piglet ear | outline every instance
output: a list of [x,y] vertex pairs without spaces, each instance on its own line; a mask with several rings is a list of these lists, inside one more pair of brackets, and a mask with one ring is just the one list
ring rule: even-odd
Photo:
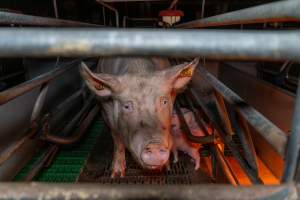
[[173,89],[177,91],[184,88],[186,85],[191,79],[195,69],[197,66],[199,62],[199,60],[200,59],[196,58],[191,62],[189,63],[185,63],[171,67],[165,70],[164,71],[164,79],[165,77],[167,81],[173,88]]
[[109,74],[99,73],[94,73],[87,67],[85,63],[81,62],[80,71],[80,73],[85,82],[90,90],[94,92],[97,95],[101,97],[106,97],[110,96],[113,92],[115,92],[119,91],[121,85],[117,77],[113,75]]

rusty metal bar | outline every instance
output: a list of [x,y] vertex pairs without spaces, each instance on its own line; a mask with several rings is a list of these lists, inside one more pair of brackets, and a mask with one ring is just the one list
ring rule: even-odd
[[104,185],[88,183],[32,183],[28,184],[22,183],[0,183],[0,189],[1,199],[8,199],[12,200],[17,199],[45,199],[49,200],[60,199],[91,199],[89,200],[102,199],[118,200],[125,199],[138,199],[142,200],[147,199],[175,199],[179,200],[206,199],[240,200],[247,199],[294,199],[298,198],[298,186],[294,184],[289,184],[274,186],[266,186],[260,185],[249,187],[237,187],[229,185],[201,184],[197,185],[116,185]]
[[199,31],[195,30],[137,29],[126,30],[122,29],[56,29],[24,28],[20,29],[16,28],[2,28],[0,31],[0,57],[16,57],[27,56],[38,57],[61,56],[71,57],[82,56],[131,56],[138,55],[143,56],[147,55],[174,56],[182,57],[187,56],[194,57],[203,56],[218,59],[218,58],[241,59],[269,59],[300,60],[300,31],[296,30],[286,31],[242,31],[226,30],[205,30]]
[[260,23],[271,22],[300,22],[300,1],[296,0],[285,0],[283,1],[279,1],[253,7],[231,12],[210,17],[202,19],[192,21],[180,24],[175,26],[177,28],[203,28],[208,27],[229,25],[246,24]]
[[116,27],[119,27],[119,13],[117,9],[101,0],[96,0],[96,2],[107,8],[111,10],[115,13],[116,19]]
[[277,152],[285,159],[285,151],[287,144],[287,135],[276,126],[270,121],[257,111],[247,104],[236,94],[217,79],[205,69],[203,67],[199,67],[197,70],[213,87],[216,91],[220,93],[229,104],[235,106],[237,112],[265,139],[274,149]]
[[4,104],[11,100],[15,99],[17,97],[42,85],[47,83],[63,73],[73,68],[75,63],[81,60],[76,60],[72,62],[55,69],[54,70],[41,75],[33,79],[18,85],[2,92],[0,92],[0,105]]
[[0,11],[0,24],[4,25],[15,24],[21,25],[36,26],[44,26],[65,27],[101,27],[101,25],[93,24],[86,23],[59,19],[44,17],[29,15],[13,13],[8,12]]
[[299,165],[300,137],[300,80],[298,80],[298,84],[297,93],[294,112],[292,128],[291,134],[289,136],[287,144],[286,154],[285,159],[286,159],[284,173],[282,178],[282,182],[288,183],[293,181],[295,177],[297,166]]
[[208,109],[206,104],[202,101],[193,89],[191,89],[188,94],[196,103],[200,106],[211,121],[218,132],[218,134],[222,139],[223,141],[230,150],[235,158],[238,162],[243,170],[245,171],[247,175],[253,183],[262,183],[262,181],[255,171],[249,166],[247,162],[240,153],[235,143],[229,138],[226,136],[228,135],[218,123],[214,114]]
[[[95,106],[84,119],[80,124],[80,127],[76,129],[73,135],[69,136],[62,136],[47,134],[42,137],[42,139],[59,145],[68,145],[76,143],[87,131],[87,129],[96,115],[97,115],[99,111],[99,107]],[[68,135],[68,131],[72,131],[72,130],[78,121],[91,106],[92,104],[93,106],[92,101],[86,103],[86,104],[77,115],[73,118],[72,122],[70,122],[70,126],[68,126],[62,131]]]

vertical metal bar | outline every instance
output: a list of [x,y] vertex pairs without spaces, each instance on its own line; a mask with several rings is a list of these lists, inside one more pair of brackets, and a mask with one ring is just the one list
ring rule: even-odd
[[202,4],[201,13],[201,18],[204,18],[205,6],[205,0],[202,0]]
[[119,14],[117,9],[104,2],[101,0],[96,0],[96,2],[109,9],[113,11],[114,13],[115,11],[116,21],[116,27],[119,27]]
[[57,4],[57,0],[53,0],[53,4],[55,16],[57,18],[59,18]]
[[294,179],[297,167],[299,163],[300,140],[300,78],[299,81],[297,90],[297,94],[296,98],[294,115],[293,120],[292,130],[290,135],[289,136],[287,144],[286,154],[285,158],[286,158],[284,174],[282,180],[283,183],[292,182]]
[[105,11],[105,7],[103,5],[102,9],[103,15],[103,21],[105,27],[106,25],[106,18]]

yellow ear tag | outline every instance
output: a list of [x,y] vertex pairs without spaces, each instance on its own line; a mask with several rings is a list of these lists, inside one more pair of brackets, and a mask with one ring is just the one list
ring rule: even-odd
[[185,69],[180,73],[180,77],[191,77],[193,73],[193,69],[189,67]]
[[96,85],[95,84],[95,88],[98,90],[103,90],[104,88],[103,84],[100,83]]

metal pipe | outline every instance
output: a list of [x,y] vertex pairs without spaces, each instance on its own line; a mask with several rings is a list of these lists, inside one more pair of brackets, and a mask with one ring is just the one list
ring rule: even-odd
[[299,161],[300,141],[300,86],[300,81],[299,79],[298,84],[297,93],[294,112],[292,128],[291,134],[289,136],[287,146],[285,160],[286,158],[284,173],[282,178],[282,182],[286,183],[291,182],[293,181],[296,173],[297,165],[299,165]]
[[238,178],[236,176],[230,166],[227,162],[226,159],[222,153],[217,145],[212,145],[210,149],[215,156],[222,167],[222,169],[226,177],[231,184],[235,186],[240,185]]
[[202,19],[192,21],[176,25],[175,28],[200,28],[216,26],[232,25],[243,24],[262,23],[269,22],[300,22],[300,1],[296,0],[285,0],[283,1],[279,1],[253,7],[231,12],[210,17]]
[[201,11],[201,18],[205,17],[204,16],[205,6],[205,0],[202,0]]
[[[70,136],[59,136],[47,134],[42,139],[46,140],[49,142],[51,142],[60,145],[68,145],[76,143],[87,131],[86,131],[89,126],[94,118],[98,113],[99,111],[99,107],[97,106],[95,106],[89,113],[85,119],[80,123],[80,127],[77,129],[76,128],[75,134],[74,134]],[[90,107],[90,105],[87,105],[81,110],[85,111],[86,111],[86,109]],[[71,129],[68,127],[66,127],[63,132],[67,129]],[[77,118],[77,116],[76,116],[73,118]],[[82,117],[82,116],[83,115],[79,116]],[[72,120],[73,121],[77,119]],[[81,111],[79,112],[82,113]]]
[[223,141],[230,150],[242,168],[253,183],[262,183],[262,181],[257,175],[255,171],[253,171],[252,167],[251,169],[245,159],[242,156],[239,151],[239,150],[236,145],[231,139],[226,136],[229,134],[224,133],[224,130],[220,127],[211,111],[207,108],[205,103],[201,100],[195,92],[195,91],[191,89],[189,94],[192,96],[196,103],[197,102],[203,110],[204,112],[212,122],[214,126],[218,131],[218,133],[222,139]]
[[38,174],[43,168],[45,165],[49,160],[49,159],[53,159],[55,154],[57,153],[59,148],[55,145],[51,145],[48,149],[48,150],[44,155],[41,160],[38,161],[38,162],[31,170],[27,175],[24,180],[25,181],[32,181]]
[[169,7],[168,6],[168,10],[172,10],[179,0],[173,0]]
[[103,15],[103,23],[105,27],[106,25],[106,18],[105,11],[105,7],[103,5],[102,9]]
[[92,183],[39,183],[1,183],[0,184],[0,193],[2,199],[12,200],[17,199],[32,199],[30,200],[43,199],[51,200],[58,199],[82,199],[92,199],[90,200],[103,199],[117,200],[126,199],[138,199],[142,200],[151,199],[174,199],[179,200],[202,199],[244,200],[255,199],[296,199],[299,195],[299,186],[295,184],[271,185],[272,186],[258,185],[250,187],[235,187],[231,185],[211,184],[178,185],[121,185],[114,184],[108,185],[104,185]]
[[0,166],[6,161],[21,147],[31,138],[35,135],[38,130],[38,128],[36,124],[33,124],[25,134],[25,136],[20,139],[16,142],[14,143],[2,152],[1,151],[0,158]]
[[116,21],[116,27],[119,27],[119,14],[117,9],[106,3],[101,0],[96,0],[96,2],[109,9],[113,11],[114,13],[115,11]]
[[214,137],[213,135],[201,136],[202,137],[195,136],[192,134],[190,129],[186,121],[178,103],[179,102],[175,102],[174,107],[177,115],[178,115],[180,122],[180,126],[183,128],[184,132],[188,138],[190,140],[194,142],[203,144],[210,143],[214,142]]
[[0,24],[4,25],[13,24],[23,25],[36,26],[44,26],[65,27],[99,27],[102,25],[92,24],[86,23],[59,19],[44,17],[35,16],[22,14],[12,13],[8,12],[0,11]]
[[269,59],[300,60],[300,31],[243,31],[244,32],[229,30],[204,30],[200,31],[194,30],[173,30],[135,29],[131,30],[117,29],[108,30],[96,29],[39,29],[25,28],[21,29],[15,28],[2,28],[0,31],[0,57],[14,57],[29,56],[33,57],[60,56],[72,57],[81,56],[130,56],[139,55],[143,56],[147,55],[176,56],[182,57],[187,56],[204,56],[212,58],[232,58],[247,59],[251,58],[262,59]]
[[[29,129],[24,135],[21,139],[14,143],[6,149],[0,154],[0,165],[1,165],[7,160],[21,147],[31,138],[36,134],[39,129],[39,125],[37,123],[35,119],[34,122],[33,120],[31,126]],[[56,107],[55,106],[54,110],[50,112],[55,114],[57,113],[62,109],[60,108],[64,108],[66,104],[70,103],[73,100],[82,94],[83,90],[80,90],[69,97],[64,101]]]
[[31,116],[31,123],[37,120],[38,120],[39,117],[42,109],[45,102],[49,86],[48,87],[48,83],[44,83],[46,84],[42,86],[38,97],[37,98],[35,102]]
[[250,106],[245,102],[236,94],[217,79],[205,69],[203,67],[199,67],[196,71],[198,71],[213,87],[217,92],[221,94],[228,103],[236,107],[236,111],[259,133],[260,133],[263,138],[273,147],[276,152],[284,158],[285,158],[285,151],[287,143],[287,135],[270,121],[257,111]]
[[11,100],[15,99],[15,98],[44,84],[45,84],[54,79],[63,73],[73,68],[74,67],[74,63],[78,62],[80,60],[76,60],[72,62],[55,69],[51,71],[36,77],[33,79],[18,85],[2,92],[0,92],[0,105],[4,104]]
[[53,0],[53,4],[55,16],[56,20],[57,19],[59,18],[57,4],[57,0]]

